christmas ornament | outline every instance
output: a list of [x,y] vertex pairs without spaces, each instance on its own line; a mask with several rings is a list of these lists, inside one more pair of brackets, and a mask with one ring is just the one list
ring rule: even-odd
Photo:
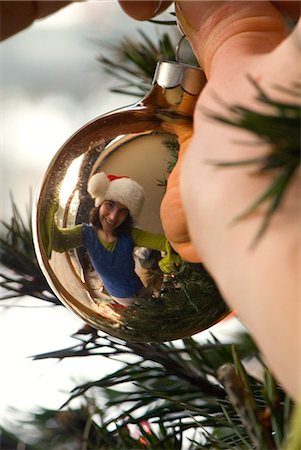
[[[115,290],[123,280],[122,253],[118,256],[119,272],[108,269],[105,275],[95,270],[96,265],[93,259],[93,251],[85,243],[85,231],[99,237],[116,226],[114,220],[97,210],[96,219],[102,222],[101,230],[89,224],[95,206],[102,205],[124,211],[134,219],[135,236],[147,232],[163,234],[160,218],[160,207],[165,191],[166,181],[177,160],[179,141],[173,129],[191,129],[193,112],[197,98],[205,83],[203,72],[198,68],[178,63],[164,61],[158,63],[150,92],[136,104],[112,112],[97,118],[76,132],[62,147],[52,161],[44,178],[37,201],[34,216],[34,237],[36,253],[43,272],[54,292],[63,303],[90,325],[111,335],[130,341],[160,342],[189,336],[211,326],[229,313],[212,279],[201,264],[191,264],[180,259],[162,235],[160,251],[145,247],[135,247],[133,255],[138,282],[144,287],[134,296],[115,295]],[[115,242],[105,243],[115,249],[105,249],[110,258],[116,250],[122,239],[118,236]],[[106,278],[114,279],[110,288]],[[124,262],[124,273],[127,269],[128,262]],[[96,238],[95,246],[102,246]]]

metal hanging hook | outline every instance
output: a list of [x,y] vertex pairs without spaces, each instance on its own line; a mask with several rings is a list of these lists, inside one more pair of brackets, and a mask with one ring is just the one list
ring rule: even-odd
[[[180,60],[180,51],[182,44],[186,38],[189,43],[187,36],[183,34],[180,39],[176,47],[175,52],[175,61],[179,64],[185,64],[185,62],[182,63]],[[196,60],[196,65],[193,67],[197,67],[203,70],[198,64]],[[191,65],[191,63],[188,64]]]
[[185,35],[182,35],[176,47],[175,52],[175,56],[176,62],[180,63],[180,49],[183,42],[186,37]]

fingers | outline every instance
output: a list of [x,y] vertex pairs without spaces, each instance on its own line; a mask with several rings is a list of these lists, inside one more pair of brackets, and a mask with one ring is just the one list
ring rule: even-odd
[[185,34],[189,39],[200,64],[205,71],[207,79],[220,71],[229,72],[233,67],[233,62],[240,58],[240,64],[244,56],[256,55],[268,52],[277,46],[287,34],[286,24],[278,10],[269,2],[264,1],[179,1],[176,4],[176,11],[180,26]]
[[[1,12],[0,16],[1,20],[0,25],[0,40],[3,40],[23,30],[31,25],[36,20],[47,16],[53,13],[72,2],[73,1],[65,1],[61,0],[57,1],[53,1],[43,0],[44,1],[34,0],[15,1],[9,0],[1,0]],[[173,2],[169,1],[134,1],[120,0],[120,5],[125,12],[130,16],[138,20],[147,20],[163,12]]]
[[138,1],[119,0],[120,6],[128,15],[137,20],[141,20],[141,21],[150,19],[161,13],[168,8],[168,6],[173,2],[169,1],[142,1],[136,2]]
[[3,40],[28,27],[37,19],[44,17],[58,10],[72,2],[68,1],[14,1],[8,0],[6,1],[1,1],[1,12],[0,17],[1,21],[0,26],[0,38]]
[[[300,79],[300,29],[296,28],[287,38],[286,25],[277,9],[268,2],[211,2],[181,2],[181,25],[190,39],[200,62],[205,68],[209,81],[200,96],[195,115],[193,138],[182,164],[180,178],[181,195],[191,238],[204,264],[215,280],[223,296],[230,306],[235,309],[256,340],[268,363],[279,381],[293,398],[299,399],[301,393],[300,378],[301,368],[298,373],[297,362],[301,365],[300,350],[294,339],[300,327],[298,319],[300,244],[300,192],[300,181],[296,175],[267,231],[256,248],[251,251],[249,247],[261,224],[266,211],[261,209],[235,226],[228,226],[236,216],[261,195],[270,186],[273,172],[257,174],[248,167],[219,169],[211,162],[218,161],[230,162],[250,159],[265,155],[272,150],[269,145],[260,144],[255,135],[229,127],[209,119],[202,111],[220,112],[223,117],[228,117],[229,111],[211,95],[213,91],[229,105],[242,105],[251,110],[271,114],[271,110],[258,102],[256,98],[256,91],[248,79],[250,75],[273,100],[281,100],[285,103],[299,102],[277,87],[289,88]],[[194,10],[184,11],[189,3]],[[289,361],[294,361],[293,370]]]
[[180,193],[179,182],[182,160],[189,146],[193,129],[190,124],[178,124],[174,121],[168,122],[162,124],[163,129],[177,135],[180,148],[177,162],[168,178],[167,182],[166,193],[161,203],[160,214],[163,229],[168,240],[174,249],[185,261],[194,262],[200,262],[200,258],[190,240],[186,219],[184,212]]

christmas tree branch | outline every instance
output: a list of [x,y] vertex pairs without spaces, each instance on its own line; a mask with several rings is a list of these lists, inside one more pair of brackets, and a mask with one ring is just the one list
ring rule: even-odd
[[[128,39],[124,39],[116,48],[111,50],[116,54],[114,58],[105,57],[101,55],[97,59],[104,67],[106,72],[119,80],[123,80],[126,84],[113,89],[111,91],[131,95],[135,95],[140,97],[148,92],[157,62],[162,59],[175,60],[174,46],[168,34],[164,32],[157,45],[141,30],[137,30],[142,38],[141,42],[134,42]],[[138,90],[133,92],[133,88]]]
[[27,295],[47,301],[58,305],[61,304],[57,298],[52,292],[39,267],[33,247],[30,213],[28,213],[26,222],[24,222],[12,197],[11,201],[13,214],[10,222],[2,221],[1,223],[4,229],[4,233],[0,238],[0,257],[1,267],[5,268],[0,273],[0,287],[9,292],[8,295],[1,295],[0,299],[4,300],[10,298],[22,297]]
[[[176,56],[175,51],[176,45],[180,38],[178,30],[174,30],[174,38],[171,38],[167,33],[163,33],[159,39],[158,43],[154,43],[142,30],[138,30],[141,37],[141,42],[124,39],[118,46],[110,49],[112,53],[111,57],[107,57],[100,55],[97,59],[104,67],[106,72],[118,80],[123,80],[125,84],[112,88],[111,92],[119,93],[141,97],[149,91],[157,63],[162,60],[176,61]],[[185,59],[188,64],[197,65],[196,60],[190,48],[185,54]]]
[[[98,388],[108,396],[106,409],[115,413],[103,418],[103,429],[107,430],[116,423],[116,428],[111,434],[116,437],[129,424],[139,425],[143,421],[147,421],[152,429],[158,422],[166,430],[178,427],[178,435],[182,441],[187,430],[195,430],[196,434],[192,449],[198,449],[200,444],[199,430],[204,430],[206,440],[200,448],[230,449],[261,448],[277,449],[284,439],[287,422],[279,420],[292,408],[285,395],[267,370],[267,375],[260,381],[248,375],[242,364],[242,357],[259,354],[253,342],[235,344],[222,344],[216,339],[203,345],[191,338],[184,340],[179,346],[172,343],[158,344],[145,344],[127,343],[118,339],[100,335],[92,329],[88,328],[76,335],[80,342],[77,346],[64,350],[36,356],[35,359],[53,357],[59,359],[70,357],[99,355],[122,362],[124,366],[99,380],[89,382],[75,388],[65,406],[78,397],[86,396],[92,388],[96,399]],[[214,428],[214,433],[205,432],[208,427]],[[207,383],[212,384],[216,389],[208,388]],[[219,388],[218,379],[222,384],[224,389]],[[118,386],[124,386],[121,391]]]

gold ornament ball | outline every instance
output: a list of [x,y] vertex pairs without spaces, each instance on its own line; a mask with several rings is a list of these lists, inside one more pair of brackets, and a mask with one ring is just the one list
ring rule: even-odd
[[211,326],[227,315],[229,311],[212,279],[201,264],[181,263],[171,273],[163,274],[149,259],[143,259],[144,249],[136,249],[135,254],[136,271],[150,293],[143,298],[136,298],[128,305],[119,304],[107,293],[99,276],[94,270],[84,248],[74,249],[62,252],[55,251],[52,245],[53,227],[68,228],[80,223],[89,223],[89,214],[93,201],[87,191],[88,179],[97,172],[128,176],[143,186],[146,200],[141,214],[138,218],[138,226],[145,230],[156,233],[162,233],[159,210],[165,190],[164,182],[176,160],[178,148],[177,136],[164,131],[164,123],[172,121],[192,125],[192,115],[197,97],[205,82],[204,75],[200,69],[176,63],[162,62],[158,64],[150,92],[138,103],[96,118],[78,131],[64,144],[52,161],[43,180],[36,204],[34,223],[34,243],[40,265],[51,287],[62,303],[95,328],[128,341],[151,342],[161,342],[190,336]]

